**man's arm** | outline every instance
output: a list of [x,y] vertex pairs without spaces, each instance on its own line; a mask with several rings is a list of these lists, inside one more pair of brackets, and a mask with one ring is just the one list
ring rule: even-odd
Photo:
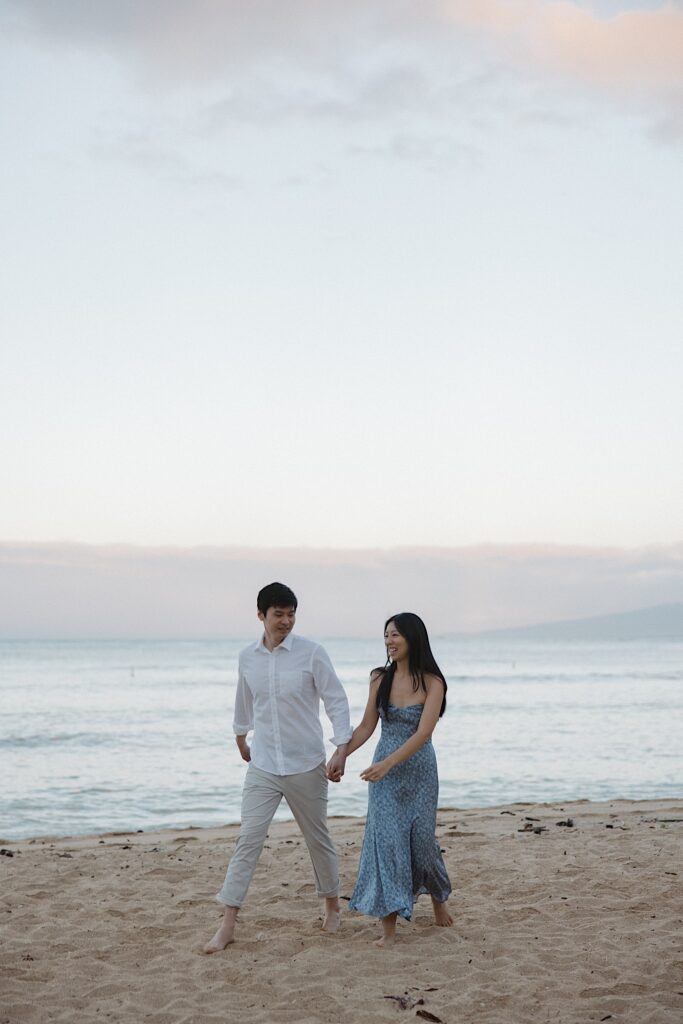
[[248,762],[251,758],[249,745],[247,741],[247,733],[253,729],[253,697],[247,684],[240,664],[238,671],[238,681],[235,699],[235,704],[233,722],[233,732],[235,733],[236,741],[242,759]]
[[312,659],[312,670],[315,686],[323,702],[326,714],[333,727],[332,743],[337,747],[334,757],[335,761],[334,777],[328,776],[333,781],[339,781],[344,772],[347,745],[352,735],[348,701],[342,685],[335,672],[327,652],[321,646],[317,646]]

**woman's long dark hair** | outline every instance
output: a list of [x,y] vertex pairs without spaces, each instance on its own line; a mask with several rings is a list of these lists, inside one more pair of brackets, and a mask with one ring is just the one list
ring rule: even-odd
[[[440,713],[441,717],[445,713],[447,682],[432,653],[426,627],[418,615],[410,612],[403,612],[392,616],[385,623],[384,632],[392,622],[398,632],[408,643],[409,651],[408,662],[414,693],[421,689],[426,692],[425,674],[433,674],[443,681],[444,693]],[[397,666],[387,657],[386,665],[374,671],[382,672],[382,677],[378,688],[376,705],[378,709],[382,708],[388,717],[389,699],[393,680]]]

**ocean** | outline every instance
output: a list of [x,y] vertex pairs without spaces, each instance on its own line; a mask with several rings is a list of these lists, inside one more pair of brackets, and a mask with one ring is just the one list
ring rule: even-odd
[[[245,765],[238,756],[231,729],[238,652],[250,639],[217,641],[0,641],[0,746],[3,782],[0,794],[0,837],[5,840],[48,835],[68,835],[169,827],[214,826],[238,821]],[[440,774],[440,806],[467,808],[521,801],[544,801],[666,798],[683,796],[683,641],[561,642],[498,638],[433,637],[433,650],[449,682],[447,712],[433,733]],[[385,660],[381,640],[323,639],[349,696],[353,723],[360,721],[367,694],[369,670]],[[348,761],[344,782],[330,787],[330,815],[364,815],[368,791],[358,774],[370,763],[376,737]],[[283,803],[277,818],[290,817]],[[332,731],[323,717],[325,736]]]

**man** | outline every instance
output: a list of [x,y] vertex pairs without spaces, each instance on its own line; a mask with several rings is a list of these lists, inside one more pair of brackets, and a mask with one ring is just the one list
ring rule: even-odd
[[[346,746],[352,734],[347,698],[323,646],[293,634],[298,599],[289,587],[274,582],[258,592],[257,615],[263,625],[263,637],[240,652],[233,729],[242,759],[249,763],[243,787],[240,834],[222,888],[215,898],[226,908],[220,925],[204,952],[217,953],[233,941],[238,910],[244,901],[273,816],[284,796],[306,842],[312,862],[317,894],[325,900],[323,930],[334,933],[340,925],[339,878],[336,851],[327,828],[327,781],[323,735],[319,717],[320,699],[334,730],[332,741],[336,746],[335,764],[343,775]],[[246,737],[251,729],[253,733],[251,748]]]

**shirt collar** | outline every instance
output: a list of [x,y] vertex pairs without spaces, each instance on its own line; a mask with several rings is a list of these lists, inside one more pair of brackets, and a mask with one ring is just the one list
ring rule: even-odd
[[[286,649],[287,651],[291,651],[294,638],[293,632],[290,632],[275,650],[282,648]],[[268,651],[263,642],[264,633],[260,637],[254,644],[253,650],[257,651],[262,650],[268,653],[273,653]]]

